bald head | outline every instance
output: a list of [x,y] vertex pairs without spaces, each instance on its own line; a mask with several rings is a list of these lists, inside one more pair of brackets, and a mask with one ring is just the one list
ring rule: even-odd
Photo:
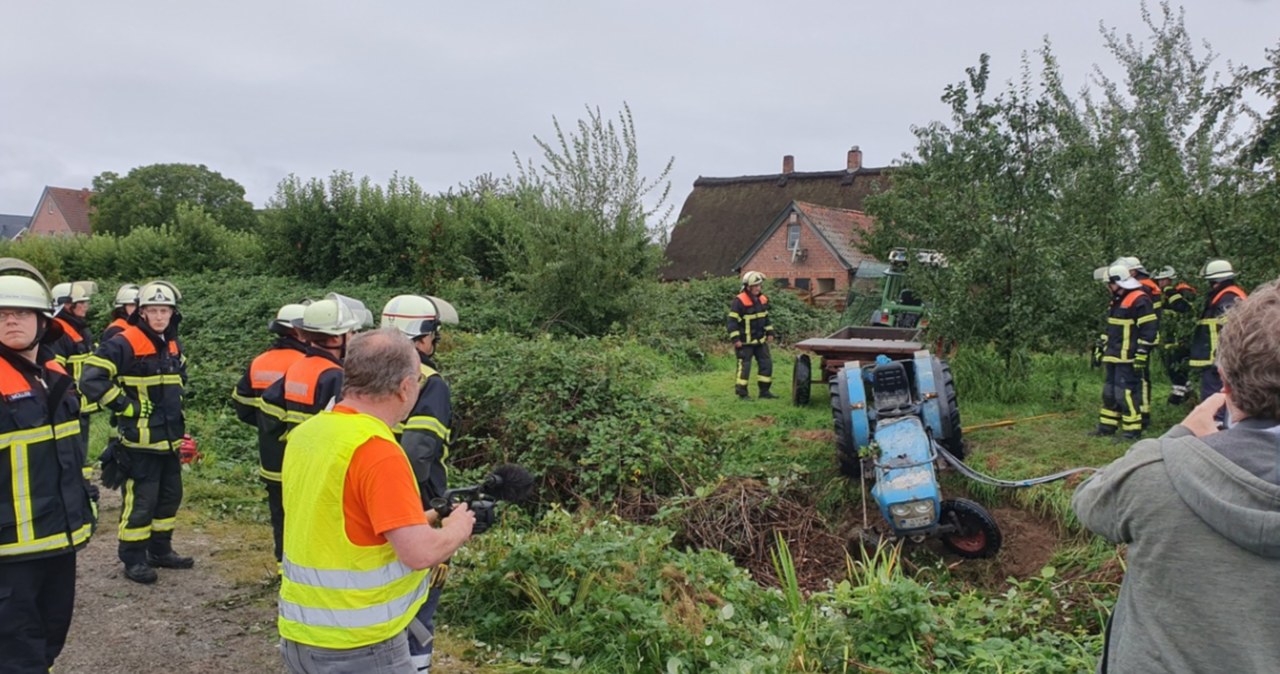
[[344,362],[343,389],[344,398],[352,397],[379,399],[390,397],[397,393],[406,378],[416,382],[419,369],[419,360],[412,343],[397,330],[389,328],[376,330],[358,334],[351,339]]

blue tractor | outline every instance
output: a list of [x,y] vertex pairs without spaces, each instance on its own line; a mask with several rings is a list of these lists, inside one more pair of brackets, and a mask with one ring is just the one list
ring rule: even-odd
[[870,492],[889,528],[881,537],[917,541],[937,537],[951,551],[965,558],[987,558],[996,555],[1002,543],[1001,531],[989,511],[969,499],[943,499],[935,470],[941,459],[959,466],[964,454],[955,392],[947,364],[926,350],[916,350],[908,357],[899,352],[897,361],[882,353],[866,364],[858,360],[846,361],[830,382],[831,398],[838,456],[843,473],[875,481]]

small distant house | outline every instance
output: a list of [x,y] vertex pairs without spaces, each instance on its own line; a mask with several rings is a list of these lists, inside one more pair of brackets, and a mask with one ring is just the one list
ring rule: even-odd
[[46,186],[41,196],[36,209],[31,218],[25,236],[70,235],[91,235],[90,212],[89,200],[94,193],[87,189],[74,189]]
[[[789,273],[777,276],[764,269],[759,269],[773,278],[806,279],[815,290],[819,279],[830,280],[837,288],[847,284],[835,266],[822,267],[822,274],[799,274],[800,270],[816,271],[821,257],[824,264],[857,264],[859,259],[848,246],[849,235],[822,228],[862,227],[865,197],[889,187],[889,167],[871,168],[862,166],[862,152],[856,146],[848,151],[844,169],[797,173],[793,155],[783,156],[782,173],[733,177],[699,177],[683,206],[665,252],[669,265],[662,270],[665,281],[736,275],[745,270],[744,264],[756,260],[774,262],[766,231],[788,230],[790,214],[794,212],[798,221],[803,218],[800,236],[804,240],[806,227],[815,245],[800,246],[811,258],[782,270]],[[778,254],[791,264],[790,255]]]
[[0,241],[8,241],[15,240],[27,229],[30,222],[30,217],[26,216],[4,214],[0,214]]
[[870,230],[872,219],[860,211],[822,206],[805,202],[793,201],[775,217],[772,223],[734,263],[734,269],[762,272],[775,285],[805,291],[819,301],[841,306],[860,265],[871,258],[858,250],[861,235]]

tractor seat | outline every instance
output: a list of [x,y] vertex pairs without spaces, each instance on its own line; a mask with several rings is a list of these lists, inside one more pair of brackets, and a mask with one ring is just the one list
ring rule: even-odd
[[872,377],[872,389],[876,414],[877,418],[886,418],[913,415],[918,412],[918,406],[912,401],[912,386],[904,364],[900,362],[892,362],[876,365]]

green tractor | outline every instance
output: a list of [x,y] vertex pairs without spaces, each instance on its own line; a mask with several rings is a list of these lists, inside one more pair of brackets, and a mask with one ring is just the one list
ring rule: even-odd
[[[912,254],[907,248],[899,247],[891,250],[888,257],[888,264],[878,271],[883,279],[880,306],[871,314],[870,325],[877,326],[912,328],[923,328],[927,326],[926,306],[916,293],[906,285],[906,277]],[[945,257],[937,251],[917,248],[914,252],[914,260],[917,265],[945,268],[947,264]]]

